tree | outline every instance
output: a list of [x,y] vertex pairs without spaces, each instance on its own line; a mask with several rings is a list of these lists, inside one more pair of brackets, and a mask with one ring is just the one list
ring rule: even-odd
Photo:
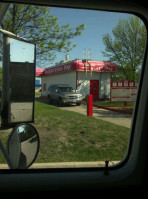
[[119,81],[123,80],[138,81],[139,76],[144,54],[146,37],[146,30],[144,25],[140,18],[131,16],[127,19],[121,19],[117,25],[112,31],[113,35],[113,39],[109,34],[103,35],[103,41],[105,45],[105,50],[106,51],[102,52],[105,57],[108,57],[108,61],[116,63],[118,67],[117,68],[117,73],[113,75],[113,81]]
[[[28,5],[12,4],[7,12],[5,17],[1,26],[3,30],[4,29],[27,39],[27,40],[35,42],[37,45],[37,61],[43,62],[48,60],[49,61],[53,61],[56,57],[56,52],[62,52],[66,53],[70,51],[73,47],[76,47],[76,45],[72,44],[71,39],[72,39],[77,36],[80,36],[85,28],[85,24],[78,25],[77,27],[73,28],[68,24],[60,26],[58,23],[58,18],[51,15],[50,14],[50,9],[52,9],[48,7],[36,6]],[[0,50],[0,54],[2,57],[2,47]],[[0,39],[1,45],[2,43],[2,35]]]

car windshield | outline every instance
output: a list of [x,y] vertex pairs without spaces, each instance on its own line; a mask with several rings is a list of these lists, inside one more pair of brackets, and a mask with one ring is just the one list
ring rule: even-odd
[[[101,167],[106,165],[106,160],[109,160],[111,165],[118,163],[128,154],[130,133],[133,122],[133,114],[135,112],[135,103],[140,100],[136,100],[139,87],[139,83],[147,39],[147,30],[142,20],[138,17],[132,14],[94,10],[54,7],[37,6],[12,3],[6,13],[0,32],[0,84],[3,88],[0,92],[0,140],[7,146],[6,140],[11,131],[13,126],[17,123],[31,122],[38,131],[40,139],[40,151],[36,160],[35,166],[42,169],[46,164],[47,168],[71,167]],[[4,30],[11,30],[12,33],[20,36],[19,41],[14,41],[12,35],[5,37],[6,33]],[[0,150],[0,166],[6,162],[3,157],[3,155]],[[35,45],[29,42],[34,41]]]
[[60,87],[59,90],[61,92],[74,92],[74,89],[71,87]]

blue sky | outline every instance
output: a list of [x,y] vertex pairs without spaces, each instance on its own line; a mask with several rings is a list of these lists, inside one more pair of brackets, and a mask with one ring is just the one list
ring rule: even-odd
[[[71,27],[76,27],[80,24],[85,24],[86,26],[85,30],[83,32],[82,36],[77,37],[72,40],[73,44],[76,44],[77,46],[76,48],[72,48],[74,49],[68,53],[70,56],[70,60],[74,60],[75,58],[82,59],[83,57],[83,49],[87,48],[92,50],[92,59],[102,61],[106,59],[102,56],[102,52],[105,48],[102,39],[103,34],[108,34],[112,35],[112,29],[116,26],[119,21],[119,19],[127,18],[131,15],[123,13],[108,12],[100,11],[82,10],[78,9],[58,8],[51,8],[51,10],[50,14],[51,14],[59,18],[59,24],[61,25],[70,24]],[[59,53],[61,54],[57,54],[57,59],[54,61],[57,62],[65,59],[65,54]]]
[[[70,24],[70,27],[76,27],[81,24],[85,24],[86,27],[82,34],[82,36],[75,37],[75,38],[71,40],[73,44],[77,44],[77,47],[72,49],[73,50],[69,52],[70,60],[78,59],[82,59],[83,57],[83,52],[84,48],[91,49],[92,55],[92,60],[104,61],[106,58],[102,56],[102,51],[104,51],[105,47],[102,40],[102,36],[105,34],[109,34],[112,35],[112,30],[118,23],[120,19],[127,18],[131,15],[129,14],[121,13],[109,12],[90,10],[75,9],[63,8],[59,8],[53,7],[55,8],[51,8],[50,14],[55,16],[59,18],[59,24],[62,25]],[[48,62],[43,66],[48,67],[53,66],[55,63],[65,59],[66,54],[62,53],[57,53],[57,58],[52,64]],[[40,65],[36,65],[37,68],[41,67]],[[0,65],[2,65],[1,62]]]
[[[10,57],[11,55],[10,59],[13,63],[13,61],[16,62],[26,62],[33,63],[34,61],[34,45],[33,45],[29,43],[24,42],[14,39],[11,38],[10,45],[11,43],[10,48],[10,55],[11,53]],[[17,49],[17,53],[16,51]]]

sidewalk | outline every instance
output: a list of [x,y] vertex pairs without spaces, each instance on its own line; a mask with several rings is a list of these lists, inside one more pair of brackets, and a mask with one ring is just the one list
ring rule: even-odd
[[[116,112],[110,109],[110,110],[103,108],[98,107],[98,105],[93,104],[93,117],[110,122],[117,125],[123,126],[129,128],[131,127],[132,118],[132,114],[127,114],[119,112]],[[87,115],[87,103],[83,103],[79,106],[74,106],[76,105],[70,106],[57,107],[63,110],[65,110],[77,112],[82,114]],[[41,98],[37,98],[37,100],[43,103],[48,104],[49,104],[47,99]],[[54,107],[56,106],[54,105],[53,105]]]
[[[93,106],[93,117],[99,119],[107,121],[117,125],[123,126],[129,128],[131,127],[132,115],[116,112]],[[87,105],[85,104],[81,104],[81,106],[71,106],[59,107],[60,109],[65,110],[71,111],[78,112],[82,114],[87,115]]]
[[130,115],[122,113],[116,112],[109,110],[104,109],[96,107],[93,107],[93,115],[95,118],[104,120],[112,123],[118,125],[123,126],[129,128],[131,127],[132,117],[132,115]]

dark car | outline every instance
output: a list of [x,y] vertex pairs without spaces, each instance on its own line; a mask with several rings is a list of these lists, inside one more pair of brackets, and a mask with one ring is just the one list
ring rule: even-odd
[[77,91],[72,88],[72,87],[67,84],[52,84],[54,85],[50,85],[48,89],[48,100],[50,104],[53,103],[58,103],[59,106],[62,106],[64,104],[72,104],[81,105],[83,98],[82,94],[77,93]]

